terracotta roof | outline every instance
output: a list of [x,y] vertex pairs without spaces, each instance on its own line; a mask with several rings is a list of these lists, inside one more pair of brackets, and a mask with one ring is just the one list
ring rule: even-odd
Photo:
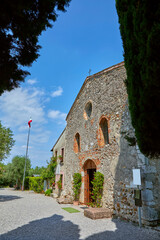
[[74,102],[71,108],[70,109],[70,110],[66,118],[66,121],[67,119],[75,104],[75,103],[80,95],[80,94],[84,88],[86,84],[91,78],[99,76],[103,74],[111,71],[122,66],[124,66],[124,62],[124,61],[117,64],[107,68],[99,72],[87,77],[84,82]]

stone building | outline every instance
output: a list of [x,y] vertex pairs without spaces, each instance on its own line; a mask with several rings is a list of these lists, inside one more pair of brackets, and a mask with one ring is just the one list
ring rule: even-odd
[[57,196],[59,195],[57,183],[60,179],[62,183],[62,189],[64,189],[64,171],[65,165],[64,167],[65,159],[65,128],[64,130],[53,147],[51,151],[53,152],[53,156],[57,158],[57,165],[55,175],[55,188],[54,193],[58,195]]
[[123,62],[87,77],[70,110],[66,118],[67,122],[65,133],[65,144],[64,187],[65,191],[68,195],[72,195],[72,177],[75,172],[80,172],[82,176],[82,182],[80,200],[83,203],[89,203],[91,200],[90,192],[92,187],[91,182],[95,171],[99,171],[104,174],[104,186],[102,202],[103,206],[112,210],[114,215],[133,221],[138,222],[138,217],[137,208],[134,199],[134,190],[137,186],[133,185],[132,169],[137,168],[141,169],[142,181],[141,190],[142,188],[142,223],[152,225],[156,225],[160,219],[160,179],[159,175],[160,171],[160,164],[158,159],[148,159],[140,152],[135,140],[134,130],[131,124],[130,116],[128,108],[126,88],[125,86],[126,72]]

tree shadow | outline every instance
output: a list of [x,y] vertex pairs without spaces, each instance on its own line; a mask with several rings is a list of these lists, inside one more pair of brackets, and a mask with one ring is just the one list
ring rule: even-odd
[[79,232],[80,232],[78,225],[74,224],[70,221],[66,221],[62,220],[63,216],[55,214],[55,215],[51,216],[51,217],[38,220],[30,222],[30,223],[11,231],[1,235],[0,240],[37,240],[59,240],[63,239],[68,240],[78,240],[80,236]]
[[87,240],[142,240],[140,239],[151,240],[149,239],[159,240],[160,238],[160,233],[155,231],[149,230],[144,228],[140,228],[128,222],[121,221],[117,219],[112,219],[112,222],[114,222],[116,227],[116,230],[110,230],[104,231],[100,233],[94,234],[84,239]]
[[0,202],[3,202],[10,201],[22,198],[22,197],[10,195],[0,195]]
[[[82,239],[89,240],[103,240],[107,239],[112,240],[122,240],[126,239],[133,240],[139,240],[143,239],[148,240],[152,239],[156,240],[160,240],[160,233],[151,231],[147,229],[139,228],[137,226],[133,226],[132,224],[127,222],[123,222],[117,219],[112,219],[112,222],[114,222],[116,227],[110,226],[110,229],[110,230],[105,231],[95,234],[93,234],[88,237],[84,238],[80,237],[80,230],[79,226],[68,220],[63,220],[63,216],[55,214],[53,216],[30,222],[23,226],[1,235],[0,240],[57,240],[78,240]],[[86,228],[88,234],[88,228],[92,231],[92,227],[93,220],[89,223],[92,224]],[[107,221],[106,223],[106,228],[109,228]],[[84,233],[84,228],[82,232]]]

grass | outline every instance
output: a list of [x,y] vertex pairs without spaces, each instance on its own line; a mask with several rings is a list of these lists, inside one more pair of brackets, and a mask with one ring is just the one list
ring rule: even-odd
[[69,207],[64,207],[66,208],[61,208],[70,213],[74,213],[81,212],[79,210]]

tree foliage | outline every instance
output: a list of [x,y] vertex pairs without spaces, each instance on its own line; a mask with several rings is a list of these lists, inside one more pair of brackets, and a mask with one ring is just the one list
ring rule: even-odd
[[51,179],[55,178],[55,171],[57,164],[57,158],[52,156],[50,160],[50,162],[48,162],[48,164],[46,168],[44,168],[41,174],[42,178],[45,179]]
[[9,129],[11,128],[6,128],[2,126],[1,121],[0,124],[0,161],[4,160],[9,154],[15,142],[13,139],[13,134],[11,130]]
[[[5,184],[6,186],[7,184],[11,186],[17,185],[16,186],[18,189],[22,184],[23,176],[24,172],[25,158],[24,156],[16,156],[11,160],[13,161],[5,166],[5,170],[3,176]],[[27,158],[26,165],[26,178],[29,174],[29,172],[31,165],[29,158],[28,160]]]
[[148,156],[153,156],[160,155],[160,143],[159,139],[160,133],[160,82],[160,59],[159,55],[160,49],[160,5],[159,1],[152,0],[154,1],[147,0],[143,1],[135,0],[116,0],[116,5],[119,18],[120,30],[123,42],[125,66],[127,73],[127,78],[126,83],[129,102],[129,107],[131,115],[132,124],[135,129],[135,133],[139,147],[142,153]]
[[33,192],[41,193],[43,190],[43,184],[44,186],[43,182],[43,178],[41,177],[29,177],[29,189],[35,191]]
[[23,70],[23,66],[29,66],[38,58],[39,54],[40,45],[38,45],[38,38],[41,33],[49,27],[51,27],[52,22],[56,21],[57,17],[58,16],[56,12],[57,10],[64,11],[66,6],[67,6],[71,0],[13,0],[7,0],[3,1],[0,1],[0,66],[0,74],[1,78],[0,91],[0,95],[6,90],[11,90],[16,87],[18,87],[20,82],[30,73]]
[[[5,165],[3,163],[0,162],[0,186],[2,186],[5,185],[4,183],[4,177],[3,176],[4,176],[4,172],[5,172]],[[6,185],[7,185],[7,184]]]
[[31,168],[29,171],[29,176],[37,175],[41,175],[42,173],[45,169],[45,167],[41,166],[43,167],[40,167],[36,166],[35,168]]

